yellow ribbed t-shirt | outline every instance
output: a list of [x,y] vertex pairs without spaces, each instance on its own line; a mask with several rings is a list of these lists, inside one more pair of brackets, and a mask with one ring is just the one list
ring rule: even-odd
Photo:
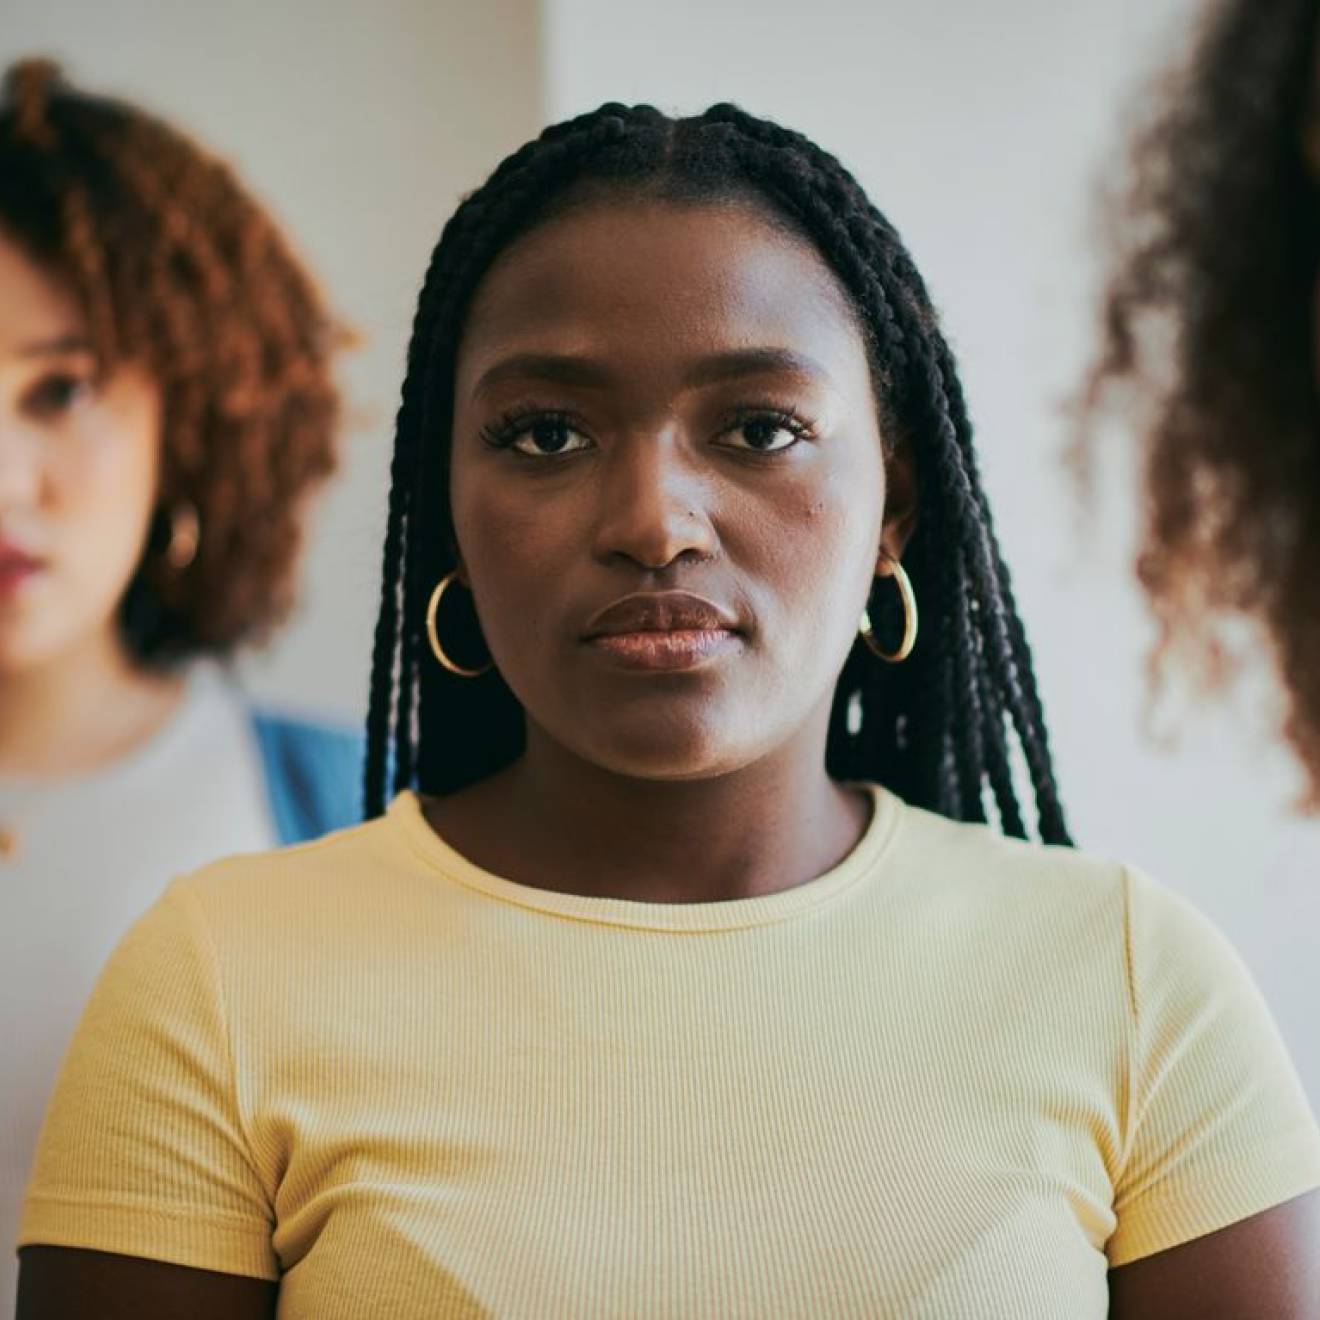
[[385,818],[301,848],[227,860],[173,884],[108,963],[72,1045],[43,1131],[20,1240],[122,1253],[281,1281],[281,1316],[300,1317],[925,1317],[1017,1320],[1104,1317],[1107,1269],[1218,1229],[1320,1185],[1320,1135],[1269,1015],[1237,956],[1189,906],[1137,874],[1066,851],[1029,846],[910,808],[878,789],[871,825],[854,852],[826,876],[772,896],[713,904],[656,905],[542,892],[478,870],[431,832],[413,795],[399,797]]

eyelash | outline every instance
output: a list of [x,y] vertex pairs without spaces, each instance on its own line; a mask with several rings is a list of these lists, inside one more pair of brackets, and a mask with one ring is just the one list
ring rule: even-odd
[[[575,430],[579,429],[579,422],[572,414],[558,410],[529,407],[506,411],[493,423],[483,426],[480,431],[481,438],[493,448],[503,450],[512,449],[517,440],[538,424],[558,424]],[[553,458],[558,455],[547,453],[544,458]]]
[[795,438],[795,443],[773,450],[758,450],[754,446],[736,447],[741,452],[760,454],[766,457],[789,450],[799,441],[810,441],[816,438],[815,428],[804,418],[792,409],[773,405],[762,405],[741,408],[736,411],[733,420],[720,431],[721,436],[735,432],[753,422],[770,422],[777,428],[790,432]]
[[[566,458],[582,450],[576,449],[563,453],[548,452],[534,457],[514,449],[516,441],[537,425],[558,424],[584,435],[579,418],[560,410],[528,407],[506,411],[495,421],[481,427],[479,434],[485,443],[498,450],[512,450],[520,457],[539,462]],[[734,433],[754,422],[768,422],[795,435],[795,443],[771,450],[759,450],[753,446],[722,446],[746,454],[752,454],[767,458],[794,448],[797,441],[810,441],[816,438],[815,427],[794,410],[776,405],[740,406],[718,432],[721,437]]]

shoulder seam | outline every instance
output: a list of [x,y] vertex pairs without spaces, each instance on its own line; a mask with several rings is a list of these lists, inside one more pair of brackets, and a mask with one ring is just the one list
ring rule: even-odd
[[1136,970],[1136,957],[1133,924],[1133,877],[1129,866],[1120,865],[1122,903],[1124,978],[1127,1000],[1126,1027],[1124,1035],[1124,1058],[1125,1088],[1121,1148],[1114,1180],[1116,1186],[1120,1182],[1130,1156],[1134,1137],[1138,1087],[1137,1076],[1137,1049],[1140,1009]]
[[178,882],[171,889],[185,909],[187,918],[204,950],[219,1015],[229,1073],[229,1089],[234,1115],[244,1142],[247,1161],[257,1183],[263,1189],[272,1223],[275,1217],[271,1190],[267,1187],[255,1154],[253,1136],[239,1096],[237,1080],[238,1071],[231,1025],[231,1018],[225,993],[218,949],[213,939],[199,898],[184,883]]

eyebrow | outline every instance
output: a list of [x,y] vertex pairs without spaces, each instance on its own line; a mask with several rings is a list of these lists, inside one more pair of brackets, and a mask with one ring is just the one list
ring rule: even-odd
[[[614,380],[616,373],[596,359],[576,355],[520,353],[501,360],[488,369],[479,377],[473,392],[478,395],[510,379],[528,379],[585,387],[605,387]],[[758,374],[785,373],[813,379],[828,380],[828,374],[823,366],[805,354],[779,347],[757,347],[714,354],[697,361],[686,374],[687,382],[694,385],[706,385]]]
[[70,333],[50,339],[34,341],[18,346],[18,357],[36,357],[95,352],[93,344],[85,335],[78,333]]
[[751,375],[777,373],[795,375],[806,378],[828,379],[828,373],[822,365],[807,355],[789,349],[776,347],[758,347],[731,351],[709,357],[697,363],[688,375],[693,384],[708,384]]

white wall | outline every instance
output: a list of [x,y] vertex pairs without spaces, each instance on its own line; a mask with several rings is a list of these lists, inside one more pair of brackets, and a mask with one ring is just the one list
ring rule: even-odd
[[[1287,811],[1293,783],[1287,761],[1237,712],[1193,709],[1184,720],[1181,747],[1163,752],[1142,735],[1143,659],[1150,631],[1128,567],[1134,501],[1120,464],[1113,464],[1092,527],[1085,528],[1058,457],[1067,437],[1059,402],[1079,381],[1093,339],[1088,297],[1098,268],[1088,237],[1091,193],[1138,80],[1160,63],[1184,29],[1190,0],[864,0],[672,0],[643,8],[611,0],[543,0],[548,113],[554,119],[610,99],[650,101],[684,113],[727,99],[801,129],[843,157],[904,234],[939,303],[961,360],[1001,535],[1034,643],[1066,802],[1085,846],[1136,862],[1192,897],[1239,945],[1273,1005],[1313,1099],[1320,1107],[1320,959],[1320,825],[1301,823]],[[1256,703],[1243,703],[1261,727]]]
[[193,0],[0,0],[0,62],[39,52],[57,56],[73,81],[138,100],[188,130],[234,163],[240,175],[280,216],[342,315],[366,338],[343,362],[354,418],[344,440],[344,467],[314,517],[301,602],[296,617],[268,654],[247,666],[256,689],[297,706],[328,709],[357,722],[364,707],[376,602],[392,427],[414,303],[432,246],[460,194],[479,184],[496,160],[536,130],[540,114],[538,10],[533,0],[229,0],[222,4]]

